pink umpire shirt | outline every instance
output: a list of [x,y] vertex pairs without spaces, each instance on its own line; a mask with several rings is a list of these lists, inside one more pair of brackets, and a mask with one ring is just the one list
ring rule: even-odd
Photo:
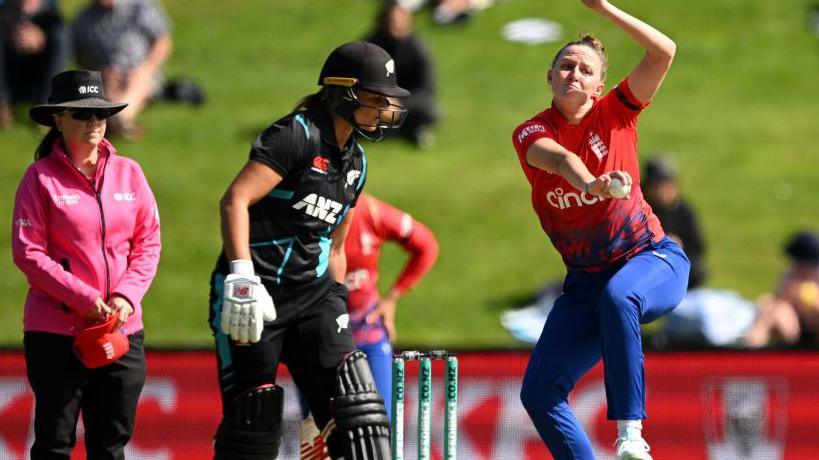
[[30,285],[24,310],[24,330],[47,332],[74,336],[89,323],[83,317],[93,306],[97,298],[108,300],[112,294],[119,294],[133,305],[134,313],[122,328],[127,335],[143,329],[141,303],[156,272],[160,253],[160,227],[156,201],[139,165],[133,160],[116,155],[114,147],[105,139],[100,143],[100,158],[95,179],[89,180],[68,160],[61,140],[56,142],[50,155],[33,163],[26,171],[16,193],[12,233],[12,250],[15,263],[25,275]]

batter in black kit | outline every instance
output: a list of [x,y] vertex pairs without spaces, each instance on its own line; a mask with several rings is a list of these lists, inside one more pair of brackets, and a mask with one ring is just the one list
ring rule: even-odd
[[214,437],[215,459],[274,459],[278,454],[282,426],[283,390],[275,384],[278,362],[285,363],[308,403],[333,459],[389,459],[389,425],[384,404],[377,392],[364,354],[355,350],[346,309],[347,290],[341,283],[346,271],[344,243],[355,204],[366,180],[367,162],[357,136],[378,140],[401,125],[407,112],[397,102],[410,93],[397,85],[393,60],[386,51],[368,42],[350,42],[335,49],[327,58],[319,78],[320,91],[301,100],[295,110],[263,131],[253,142],[249,160],[232,182],[220,203],[223,249],[211,279],[209,322],[215,337],[224,415]]

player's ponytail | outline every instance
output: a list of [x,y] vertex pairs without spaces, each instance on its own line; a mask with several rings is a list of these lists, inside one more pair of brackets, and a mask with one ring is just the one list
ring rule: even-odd
[[53,145],[57,140],[62,138],[62,133],[58,130],[56,128],[52,127],[46,134],[43,138],[38,146],[35,151],[35,160],[39,160],[48,156],[52,153]]
[[314,108],[318,106],[322,103],[323,96],[321,91],[308,95],[299,100],[294,108],[294,111],[306,110]]

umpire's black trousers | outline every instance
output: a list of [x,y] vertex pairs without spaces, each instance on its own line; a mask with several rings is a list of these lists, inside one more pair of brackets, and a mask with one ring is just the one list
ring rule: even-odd
[[28,379],[35,396],[34,442],[31,451],[31,460],[69,459],[76,440],[76,427],[80,410],[83,418],[87,456],[89,460],[125,459],[124,448],[130,439],[133,430],[138,400],[145,380],[146,365],[143,345],[144,335],[142,331],[129,336],[130,350],[114,363],[95,369],[86,369],[73,352],[73,337],[43,332],[28,332],[23,336]]

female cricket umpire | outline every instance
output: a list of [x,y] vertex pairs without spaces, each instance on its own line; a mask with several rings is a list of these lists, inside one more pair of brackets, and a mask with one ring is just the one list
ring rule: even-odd
[[[69,458],[75,443],[75,431],[80,410],[83,414],[87,454],[90,459],[124,459],[124,450],[133,430],[137,404],[145,377],[141,302],[156,272],[160,250],[159,222],[156,201],[137,162],[117,155],[113,145],[104,138],[107,119],[127,105],[106,101],[100,73],[85,70],[63,72],[52,79],[49,103],[32,107],[29,113],[34,121],[50,128],[35,153],[36,161],[26,170],[16,196],[12,234],[13,259],[30,283],[24,311],[24,345],[28,378],[35,396],[34,442],[31,448],[31,459]],[[104,341],[96,341],[96,330],[104,334]]]
[[356,136],[377,140],[402,123],[406,111],[390,102],[410,94],[397,86],[393,59],[382,48],[367,42],[351,42],[338,47],[328,57],[319,76],[320,91],[303,99],[295,110],[266,129],[253,141],[250,157],[221,199],[223,249],[211,280],[211,323],[216,343],[224,414],[215,436],[215,458],[221,459],[275,458],[280,442],[283,391],[275,383],[278,362],[286,363],[296,383],[306,399],[318,425],[328,437],[327,445],[333,458],[386,458],[389,454],[389,425],[382,399],[377,394],[365,355],[355,349],[346,308],[347,291],[342,283],[346,270],[344,243],[354,206],[365,182],[367,162]]
[[646,50],[643,59],[614,89],[603,95],[606,61],[602,44],[590,35],[565,45],[554,58],[546,77],[554,95],[551,107],[518,126],[512,138],[522,167],[532,187],[532,203],[543,228],[562,257],[568,270],[561,296],[557,300],[530,359],[523,382],[521,400],[555,459],[593,459],[595,455],[589,440],[567,403],[567,396],[578,380],[602,358],[609,418],[618,422],[617,459],[650,459],[649,449],[641,434],[641,420],[646,418],[643,359],[639,324],[655,320],[675,307],[685,294],[690,264],[685,254],[665,233],[641,194],[637,156],[637,119],[658,89],[670,67],[676,47],[673,41],[658,31],[603,0],[581,0],[586,6],[611,21]]

